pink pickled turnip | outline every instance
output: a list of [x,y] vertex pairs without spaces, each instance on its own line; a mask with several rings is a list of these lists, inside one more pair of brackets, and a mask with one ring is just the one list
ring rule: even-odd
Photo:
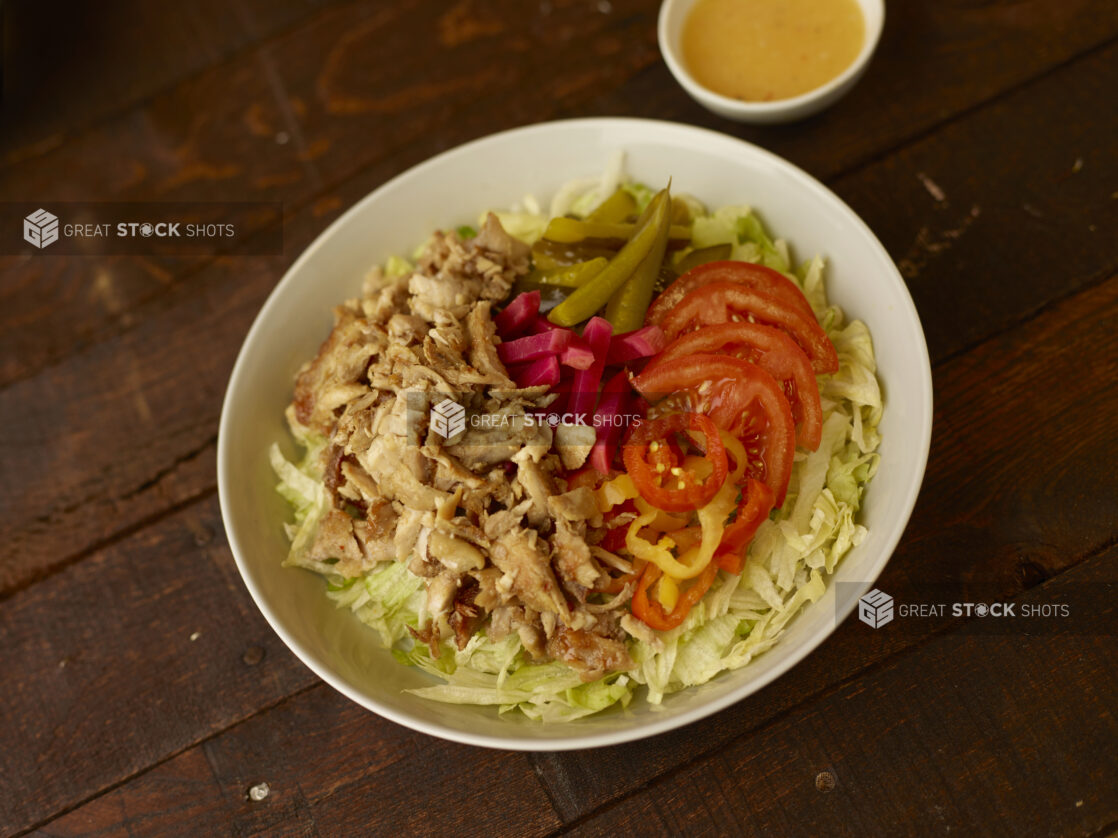
[[603,318],[595,316],[588,321],[583,330],[582,339],[589,347],[595,359],[590,367],[576,372],[572,382],[572,388],[568,404],[568,411],[576,416],[588,417],[594,412],[612,334],[612,325]]
[[510,370],[510,377],[521,387],[531,387],[541,385],[551,387],[559,383],[560,377],[559,361],[554,354],[516,367]]
[[649,325],[637,330],[612,337],[606,360],[607,365],[620,364],[654,355],[663,349],[667,342],[664,332],[656,325]]
[[558,359],[562,365],[579,370],[588,370],[594,362],[595,356],[589,345],[580,338],[575,338],[570,345],[561,351]]
[[564,330],[571,331],[552,323],[542,315],[537,315],[533,320],[530,327],[531,333],[537,333],[558,330]]
[[510,302],[508,306],[493,318],[497,331],[501,335],[514,335],[524,331],[537,317],[541,302],[541,294],[539,290],[522,293]]
[[597,439],[591,451],[589,461],[592,466],[603,475],[609,475],[616,452],[618,443],[626,422],[625,413],[632,402],[631,391],[627,372],[622,370],[610,378],[603,387],[595,418]]
[[498,356],[504,364],[515,364],[546,357],[550,355],[556,355],[570,345],[574,337],[573,333],[567,330],[555,330],[514,339],[497,345]]

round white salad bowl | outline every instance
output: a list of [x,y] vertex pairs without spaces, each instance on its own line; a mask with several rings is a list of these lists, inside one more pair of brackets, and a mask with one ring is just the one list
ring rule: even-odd
[[[902,278],[874,234],[842,201],[810,176],[767,151],[725,135],[684,125],[632,119],[585,119],[534,125],[481,139],[444,153],[396,177],[364,198],[323,232],[286,273],[261,310],[243,344],[228,386],[220,424],[218,474],[221,507],[230,546],[247,588],[267,620],[291,650],[322,679],[362,706],[409,728],[462,743],[519,750],[575,749],[623,743],[677,728],[721,710],[771,683],[819,646],[849,614],[885,566],[909,520],[923,476],[931,435],[932,393],[928,353],[918,316]],[[869,536],[839,564],[821,600],[802,609],[775,647],[738,671],[723,673],[708,684],[667,696],[659,707],[638,698],[629,706],[571,722],[541,724],[514,712],[499,716],[495,708],[444,704],[416,697],[405,690],[437,683],[422,671],[399,664],[379,643],[378,636],[347,609],[338,610],[324,593],[325,581],[309,571],[280,567],[289,547],[283,527],[290,510],[276,491],[267,448],[276,441],[289,456],[295,452],[283,419],[298,366],[313,356],[332,325],[331,307],[359,293],[366,270],[393,254],[408,254],[435,229],[476,222],[482,210],[507,207],[531,193],[545,202],[565,180],[599,174],[618,151],[624,151],[628,174],[658,188],[671,178],[674,191],[696,195],[710,207],[747,203],[757,208],[770,230],[791,242],[795,259],[825,255],[829,297],[871,328],[885,400],[880,467],[865,495],[862,517]]]
[[658,40],[662,56],[675,79],[696,102],[719,116],[741,122],[761,124],[785,123],[805,118],[832,105],[850,91],[866,71],[880,39],[884,25],[885,13],[885,0],[857,0],[866,27],[862,47],[852,63],[837,76],[820,86],[794,97],[762,102],[742,100],[717,93],[699,83],[691,73],[683,59],[682,39],[685,21],[698,0],[663,0],[658,17]]

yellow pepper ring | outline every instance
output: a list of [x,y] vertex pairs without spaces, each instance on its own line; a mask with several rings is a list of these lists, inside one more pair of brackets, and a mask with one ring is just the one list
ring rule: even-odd
[[655,563],[664,573],[677,581],[694,578],[703,572],[713,558],[721,539],[726,520],[736,506],[738,490],[737,483],[744,471],[746,460],[744,446],[735,438],[724,432],[720,431],[727,448],[735,460],[735,469],[712,500],[697,512],[702,531],[702,537],[699,545],[690,549],[677,559],[668,549],[660,544],[654,544],[639,536],[640,530],[653,522],[661,511],[638,500],[638,507],[643,511],[630,525],[626,535],[626,547],[633,556]]

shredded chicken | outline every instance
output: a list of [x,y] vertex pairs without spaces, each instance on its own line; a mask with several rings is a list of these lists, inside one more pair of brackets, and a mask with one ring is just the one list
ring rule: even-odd
[[437,655],[443,640],[462,648],[481,627],[495,640],[515,632],[532,658],[565,660],[588,680],[610,671],[631,669],[621,598],[588,605],[591,592],[607,577],[599,561],[603,552],[587,542],[587,526],[602,525],[594,494],[588,489],[564,490],[563,472],[583,465],[594,439],[593,428],[553,430],[544,423],[525,423],[526,413],[546,407],[554,398],[544,386],[519,390],[498,358],[492,308],[505,300],[514,281],[529,270],[528,246],[508,235],[491,213],[477,236],[464,242],[456,233],[436,233],[409,275],[391,278],[374,269],[366,279],[362,297],[336,308],[334,328],[314,359],[300,370],[288,419],[299,433],[314,431],[330,440],[322,455],[323,481],[333,502],[299,563],[314,570],[355,578],[381,562],[398,560],[426,582],[428,622],[411,634]]

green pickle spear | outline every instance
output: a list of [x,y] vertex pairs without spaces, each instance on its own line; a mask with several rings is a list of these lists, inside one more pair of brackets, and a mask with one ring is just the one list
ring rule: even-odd
[[652,299],[660,273],[669,237],[671,217],[670,198],[666,198],[665,203],[669,205],[668,211],[664,212],[653,246],[642,260],[627,282],[612,295],[605,310],[605,318],[614,326],[614,334],[626,333],[641,328],[644,324],[645,316]]
[[619,187],[614,193],[589,214],[587,220],[592,222],[609,223],[621,223],[631,216],[635,216],[638,210],[637,203],[630,193]]
[[[577,244],[589,241],[609,242],[614,241],[623,242],[633,236],[636,225],[629,223],[606,223],[563,217],[552,218],[542,235],[544,240],[561,244]],[[690,227],[683,225],[672,225],[669,229],[669,238],[679,244],[690,243],[691,235]]]
[[609,262],[605,257],[598,257],[593,259],[568,266],[550,270],[534,270],[525,277],[517,282],[514,287],[519,291],[525,291],[547,286],[570,289],[577,288],[584,284],[603,270]]
[[[632,236],[601,272],[576,290],[550,312],[548,319],[557,325],[569,327],[588,319],[598,312],[610,299],[635,273],[647,256],[656,249],[660,251],[655,263],[657,271],[665,249],[670,218],[670,201],[667,187],[654,197],[638,221]],[[643,310],[640,315],[643,323]]]

